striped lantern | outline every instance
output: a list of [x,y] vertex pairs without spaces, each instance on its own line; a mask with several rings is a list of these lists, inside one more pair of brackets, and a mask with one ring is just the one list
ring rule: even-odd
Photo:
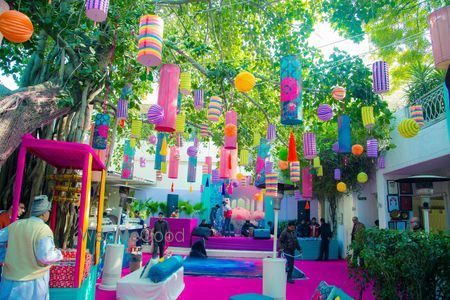
[[162,174],[160,170],[156,170],[156,180],[158,181],[162,181]]
[[149,109],[147,113],[147,119],[149,123],[153,124],[157,124],[161,123],[164,119],[164,109],[160,106],[157,104],[153,104]]
[[188,160],[188,169],[187,178],[187,182],[195,182],[196,180],[196,176],[197,160],[197,156],[190,156]]
[[320,157],[315,157],[313,160],[313,166],[314,168],[318,168],[321,167]]
[[142,129],[143,123],[141,120],[134,119],[132,120],[131,129],[131,137],[139,139],[140,138],[141,138]]
[[215,170],[212,170],[211,182],[214,183],[218,183],[220,179],[220,177],[219,170],[217,169],[213,169]]
[[122,179],[133,179],[134,161],[135,152],[135,148],[131,146],[130,140],[126,140],[124,144],[124,151],[121,176]]
[[207,123],[202,123],[201,126],[200,132],[202,137],[209,137],[211,136],[211,132],[210,131]]
[[447,1],[447,6],[442,7],[433,12],[428,16],[428,20],[429,26],[432,45],[432,50],[434,59],[435,67],[439,69],[447,69],[450,63],[450,50],[448,45],[450,38],[450,8]]
[[389,79],[388,66],[387,62],[381,61],[377,61],[373,63],[372,67],[373,89],[374,93],[379,94],[385,93],[389,91]]
[[128,115],[128,101],[124,99],[119,99],[118,101],[116,117],[119,120],[123,120],[127,119]]
[[170,147],[169,162],[169,167],[168,178],[172,179],[176,179],[178,178],[179,162],[180,157],[179,150],[176,146],[172,146]]
[[265,178],[266,190],[266,195],[272,197],[277,197],[278,187],[278,173],[274,173],[267,173]]
[[300,181],[300,162],[298,161],[293,161],[295,162],[290,162],[290,179],[292,182],[296,182]]
[[164,112],[164,117],[163,121],[159,123],[155,126],[155,130],[162,132],[171,132],[175,131],[175,127],[177,111],[177,107],[178,89],[180,69],[177,65],[171,64],[166,64],[161,67],[160,72],[160,80],[158,96],[158,105],[162,107]]
[[224,132],[224,145],[225,149],[227,149],[232,150],[237,148],[237,114],[235,111],[231,110],[226,112],[225,120],[226,118],[225,124],[226,124]]
[[410,106],[410,117],[420,126],[418,127],[422,127],[424,126],[424,122],[423,111],[422,105],[412,105],[414,106]]
[[212,96],[208,107],[207,118],[209,121],[214,122],[214,123],[219,121],[219,118],[222,113],[222,100],[220,97],[216,96]]
[[309,168],[303,168],[302,171],[302,194],[303,198],[312,198],[312,175],[309,170]]
[[294,198],[297,202],[298,201],[301,199],[301,194],[299,190],[295,190],[294,193]]
[[243,166],[247,166],[249,162],[248,160],[249,154],[248,150],[246,149],[242,149],[240,152],[240,165]]
[[318,169],[317,167],[317,175],[318,177],[322,177],[323,175],[323,168],[321,165]]
[[284,125],[296,125],[301,123],[303,118],[302,113],[302,74],[300,58],[294,55],[291,55],[281,58],[281,70],[280,95],[281,117],[281,123]]
[[197,110],[201,110],[203,108],[204,104],[204,94],[203,90],[195,90],[194,93],[194,108]]
[[207,172],[209,174],[211,174],[212,170],[212,157],[210,156],[206,156],[205,159],[205,163],[208,167]]
[[107,18],[108,11],[109,5],[109,0],[87,0],[85,5],[86,15],[87,17],[95,22],[104,22]]
[[159,17],[155,15],[145,15],[140,18],[140,23],[138,41],[138,52],[137,61],[141,64],[147,67],[152,67],[157,66],[161,63],[162,57],[162,52],[163,34],[164,24],[163,20]]
[[183,114],[178,114],[176,118],[176,124],[175,131],[176,133],[180,133],[184,132],[185,128],[186,116]]
[[333,116],[333,111],[331,106],[327,104],[320,104],[317,110],[317,115],[320,120],[325,121],[329,121]]
[[273,162],[269,161],[266,161],[265,164],[265,172],[268,173],[272,173],[273,171]]
[[180,91],[181,93],[186,96],[190,94],[191,92],[191,74],[188,72],[182,72],[180,75],[180,87],[179,85]]
[[253,145],[254,147],[258,147],[260,145],[261,135],[259,133],[255,132],[253,136]]
[[202,174],[208,174],[208,165],[206,164],[202,164]]
[[341,101],[345,98],[346,94],[346,90],[345,88],[340,86],[336,86],[332,91],[332,97],[337,100],[340,101]]
[[375,120],[372,106],[365,106],[361,108],[361,111],[363,124],[365,128],[370,129],[374,126],[375,122]]
[[110,116],[107,114],[97,114],[95,118],[94,131],[92,144],[92,148],[103,150],[101,149],[106,149],[107,145],[109,127],[110,123]]
[[314,158],[317,156],[316,143],[316,138],[314,133],[307,132],[303,134],[303,147],[304,157],[309,160]]
[[334,170],[334,179],[337,180],[341,180],[341,170],[338,168]]
[[267,130],[266,139],[270,142],[274,141],[276,137],[276,128],[274,124],[270,124],[269,122]]
[[411,138],[417,135],[420,130],[420,128],[418,124],[412,119],[405,119],[398,124],[398,128],[397,128],[400,135],[405,138]]
[[377,139],[370,139],[368,140],[367,141],[367,157],[376,158],[378,157],[378,143]]
[[176,133],[176,145],[181,148],[183,145],[183,138],[182,133]]
[[229,170],[232,169],[229,167],[231,158],[230,155],[231,155],[229,151],[228,151],[223,147],[221,147],[220,152],[220,163],[219,167],[220,177],[222,179],[226,179],[230,178],[230,174]]
[[351,153],[352,142],[351,137],[350,117],[347,115],[343,115],[338,117],[338,135],[339,149],[339,153]]
[[377,163],[377,167],[380,169],[384,169],[385,167],[385,157],[383,156],[379,156],[378,159]]

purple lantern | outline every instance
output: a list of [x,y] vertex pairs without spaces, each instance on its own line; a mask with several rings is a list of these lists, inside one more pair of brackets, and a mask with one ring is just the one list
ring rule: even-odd
[[385,158],[384,156],[380,156],[379,158],[378,156],[378,160],[377,165],[379,169],[384,169],[385,167]]
[[117,109],[117,113],[116,117],[118,120],[127,119],[128,115],[128,104],[127,100],[123,99],[119,99],[118,102]]
[[333,116],[333,111],[331,106],[327,104],[322,104],[318,107],[317,114],[318,118],[323,121],[329,121]]
[[219,171],[218,169],[214,169],[213,171],[212,169],[212,174],[211,181],[212,183],[216,183],[219,182],[220,178]]
[[153,124],[157,124],[161,123],[164,119],[164,109],[159,105],[157,104],[153,104],[149,109],[147,114],[148,122]]
[[201,110],[204,106],[204,94],[203,90],[195,90],[194,93],[194,108],[197,110]]
[[265,172],[268,173],[272,173],[273,171],[273,162],[267,161],[265,163]]
[[372,67],[373,85],[373,89],[374,93],[378,94],[385,93],[389,91],[389,79],[388,66],[387,62],[381,61],[377,61],[373,63]]
[[266,137],[269,142],[271,142],[275,140],[276,136],[276,128],[274,124],[268,124],[267,133]]
[[332,146],[332,150],[337,153],[339,153],[339,142],[335,142]]
[[337,168],[337,169],[334,170],[334,179],[337,180],[341,180],[341,170]]
[[109,0],[87,0],[85,6],[86,11],[86,15],[87,17],[95,22],[101,22],[105,21],[107,17],[109,4]]
[[316,143],[316,138],[314,133],[311,133],[307,132],[303,134],[303,147],[304,157],[307,159],[312,159],[316,157],[317,156]]
[[375,139],[371,139],[367,140],[367,155],[368,157],[377,158],[378,156],[378,141]]

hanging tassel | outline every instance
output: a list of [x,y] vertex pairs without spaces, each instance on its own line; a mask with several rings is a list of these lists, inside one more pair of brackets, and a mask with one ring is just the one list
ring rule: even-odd
[[228,156],[228,169],[232,169],[232,161],[231,152]]
[[306,201],[305,208],[305,210],[309,210],[310,208],[310,206],[309,201]]
[[205,187],[209,187],[209,179],[207,178],[206,180]]
[[288,151],[288,162],[291,162],[298,161],[297,153],[296,148],[296,144],[295,137],[292,131],[291,131],[290,135]]
[[227,192],[228,194],[232,194],[233,192],[232,184],[229,184],[228,187]]
[[174,190],[174,183],[172,183],[171,186],[171,191],[173,194]]
[[192,193],[193,190],[192,185],[192,183],[189,188],[189,192]]
[[161,157],[162,156],[166,156],[167,154],[167,144],[166,137],[164,134],[164,136],[160,152]]

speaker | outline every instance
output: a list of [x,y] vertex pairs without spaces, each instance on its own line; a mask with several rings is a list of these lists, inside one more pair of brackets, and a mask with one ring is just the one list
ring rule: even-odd
[[254,237],[254,239],[270,239],[270,230],[268,229],[254,229],[253,233]]
[[173,212],[178,208],[178,203],[179,195],[177,194],[168,194],[167,197],[167,213],[166,217],[170,217]]
[[299,223],[302,219],[309,220],[310,220],[310,209],[305,209],[305,204],[306,206],[307,201],[298,201],[297,204],[298,214],[297,218]]

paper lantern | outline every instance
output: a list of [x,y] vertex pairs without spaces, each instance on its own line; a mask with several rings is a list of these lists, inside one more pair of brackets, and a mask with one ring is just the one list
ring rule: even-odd
[[398,124],[398,128],[397,128],[400,135],[405,138],[411,138],[417,135],[420,130],[420,128],[418,124],[412,119],[405,119]]
[[260,143],[261,135],[259,133],[255,132],[253,136],[253,146],[256,147],[260,145]]
[[196,175],[197,161],[197,157],[195,156],[189,156],[188,163],[188,167],[187,182],[195,182],[196,180]]
[[298,157],[297,154],[295,137],[292,131],[290,134],[289,142],[288,153],[287,161],[289,162],[298,161]]
[[372,67],[373,89],[374,93],[379,94],[385,93],[389,91],[389,79],[388,66],[387,62],[381,61],[377,61],[373,63]]
[[376,158],[378,157],[378,141],[375,139],[370,139],[368,140],[367,141],[367,157]]
[[368,129],[370,129],[374,126],[375,122],[373,111],[373,107],[371,106],[365,106],[361,108],[362,119],[364,127]]
[[171,146],[170,148],[169,163],[169,167],[168,178],[172,179],[176,179],[178,178],[179,162],[179,149],[175,146]]
[[203,90],[195,90],[194,93],[194,108],[197,110],[201,110],[203,108],[204,104],[204,94]]
[[361,172],[357,174],[357,181],[360,183],[366,183],[368,180],[368,176],[365,172]]
[[162,157],[161,166],[161,170],[160,170],[162,174],[166,174],[167,172],[167,164],[166,157],[164,156]]
[[164,157],[160,154],[163,143],[164,138],[165,140],[166,134],[162,133],[158,133],[157,137],[157,141],[155,153],[155,158],[154,169],[157,170],[161,170],[161,165],[162,157]]
[[312,175],[310,172],[309,168],[303,168],[302,171],[302,194],[303,198],[312,198]]
[[164,109],[160,106],[157,104],[153,104],[149,109],[147,113],[147,118],[149,123],[156,124],[157,124],[161,123],[164,119]]
[[124,150],[121,177],[123,179],[132,179],[133,177],[134,164],[135,148],[131,146],[130,140],[126,140],[124,144]]
[[131,137],[130,142],[131,147],[135,148],[136,146],[136,139],[132,138]]
[[352,145],[351,140],[351,136],[350,117],[347,115],[343,115],[338,117],[338,135],[339,149],[339,153],[351,153],[351,149]]
[[208,168],[207,169],[207,173],[210,174],[211,174],[212,170],[212,157],[210,156],[206,156],[205,159],[205,164],[206,164]]
[[254,76],[250,73],[246,71],[243,71],[237,75],[234,81],[236,89],[240,92],[248,92],[252,90],[256,83],[256,80]]
[[432,47],[433,55],[436,68],[446,70],[450,64],[450,50],[448,46],[450,39],[450,6],[446,6],[439,9],[431,13],[428,18]]
[[161,67],[160,72],[160,80],[158,96],[158,105],[162,107],[164,112],[164,118],[162,122],[156,124],[155,129],[161,132],[171,132],[175,131],[176,120],[177,110],[177,105],[178,89],[180,69],[177,65],[170,64],[166,64]]
[[327,104],[320,104],[317,110],[317,115],[320,120],[325,121],[329,121],[333,116],[333,111],[331,106]]
[[323,168],[321,165],[318,169],[317,167],[317,175],[318,177],[322,177],[323,175]]
[[379,158],[378,156],[377,167],[380,169],[384,169],[385,167],[385,158],[384,156],[380,156]]
[[202,164],[202,174],[208,174],[208,165],[206,164]]
[[229,161],[229,155],[230,153],[223,147],[221,147],[220,152],[220,154],[219,175],[221,179],[226,179],[230,178],[230,174],[228,165]]
[[278,161],[278,165],[280,169],[280,170],[284,170],[288,169],[289,165],[290,164],[286,161],[280,161],[282,160]]
[[87,0],[85,6],[86,12],[86,16],[90,19],[95,22],[104,22],[107,18],[108,11],[109,5],[109,0]]
[[319,168],[321,166],[320,157],[315,157],[313,160],[313,167],[315,168]]
[[128,101],[124,99],[119,99],[118,102],[117,108],[116,117],[118,120],[122,120],[127,119],[128,115]]
[[316,157],[317,156],[316,143],[316,138],[314,133],[306,132],[303,135],[303,147],[304,157],[307,159],[312,159]]
[[266,191],[266,195],[271,197],[275,197],[277,196],[278,188],[278,173],[274,173],[276,172],[272,173],[267,173],[265,177]]
[[297,201],[301,199],[301,194],[299,190],[295,190],[294,193],[294,199]]
[[293,55],[282,57],[281,62],[281,70],[280,95],[281,117],[281,123],[284,125],[296,125],[302,122],[302,81],[301,65],[300,60],[297,56]]
[[290,179],[292,182],[296,182],[300,181],[300,162],[298,161],[293,161],[295,162],[290,162]]
[[247,166],[249,162],[248,160],[249,154],[248,150],[244,149],[240,151],[240,165],[243,166]]
[[141,136],[142,128],[142,124],[143,124],[141,120],[134,119],[132,120],[131,129],[131,137],[133,137],[139,139]]
[[218,169],[214,169],[213,171],[212,169],[211,182],[214,183],[218,183],[220,179],[220,173]]
[[258,162],[262,160],[262,168],[256,172],[255,186],[259,186],[264,185],[265,181],[265,177],[264,162],[268,156],[269,154],[270,149],[270,145],[267,140],[268,139],[262,138],[260,140],[260,144],[257,148],[257,168],[258,166]]
[[335,142],[334,144],[333,142],[332,149],[333,151],[337,153],[339,153],[339,142]]
[[180,91],[181,93],[186,96],[190,94],[191,92],[191,74],[188,72],[182,72],[180,75],[180,87],[179,85]]
[[212,96],[208,107],[207,118],[208,120],[214,123],[219,121],[219,118],[222,113],[222,100],[221,98],[216,96]]
[[200,128],[201,134],[201,136],[204,137],[210,137],[211,135],[211,133],[207,124],[206,123],[202,123],[201,126],[201,130]]
[[157,139],[155,135],[150,135],[148,139],[149,143],[153,145],[155,145],[157,141]]
[[94,132],[92,144],[92,148],[97,149],[106,149],[107,145],[109,127],[110,123],[110,116],[107,114],[97,114],[95,118]]
[[269,122],[267,130],[266,139],[270,142],[274,141],[276,137],[276,128],[274,124],[270,124]]
[[332,91],[332,97],[337,100],[341,101],[345,98],[346,94],[346,90],[345,88],[340,86],[336,86]]
[[186,116],[183,114],[178,114],[176,118],[176,123],[175,132],[180,133],[184,132],[185,128]]
[[422,105],[412,105],[414,106],[410,106],[410,117],[420,126],[418,127],[422,127],[424,126],[424,122],[423,111]]
[[224,140],[224,145],[225,149],[236,149],[237,145],[237,114],[235,111],[231,110],[226,112],[225,121],[226,124],[224,132],[225,133]]
[[156,180],[158,181],[162,181],[162,174],[160,170],[156,170]]
[[337,169],[334,170],[334,179],[337,180],[341,180],[341,170],[337,168]]
[[0,14],[0,31],[3,36],[9,41],[15,43],[22,43],[28,41],[31,37],[34,30],[33,25],[30,19],[24,14],[18,11],[12,10],[7,10]]
[[352,146],[352,154],[356,156],[360,156],[364,151],[364,150],[363,146],[359,144],[356,144]]
[[[140,23],[138,41],[138,52],[137,61],[141,64],[147,67],[157,66],[161,63],[162,57],[162,48],[163,36],[164,24],[163,20],[159,17],[155,15],[145,15],[140,18]],[[178,91],[178,77],[177,82],[176,89],[171,93]]]
[[343,193],[347,191],[347,187],[345,183],[343,182],[339,182],[336,186],[337,191]]
[[269,161],[266,161],[265,164],[265,172],[268,173],[272,173],[273,171],[273,162]]

